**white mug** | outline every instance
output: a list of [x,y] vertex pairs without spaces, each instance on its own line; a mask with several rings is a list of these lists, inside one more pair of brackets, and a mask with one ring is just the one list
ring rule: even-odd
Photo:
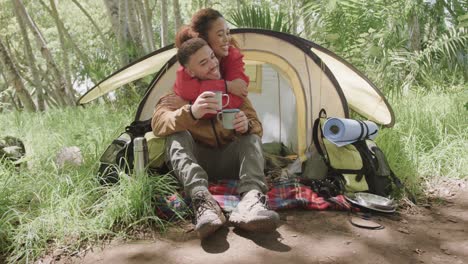
[[222,122],[223,127],[226,129],[234,129],[233,123],[235,119],[236,114],[240,112],[240,110],[238,109],[225,109],[217,113],[217,119]]
[[[227,94],[223,94],[223,92],[221,91],[210,91],[214,93],[215,93],[215,97],[218,103],[217,110],[221,110],[229,104],[229,95]],[[222,104],[222,99],[225,95],[227,99],[227,101],[225,105]]]

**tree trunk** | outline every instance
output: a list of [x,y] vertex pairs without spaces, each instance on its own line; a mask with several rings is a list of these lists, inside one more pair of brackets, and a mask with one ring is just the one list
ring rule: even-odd
[[409,30],[408,29],[409,34],[410,48],[413,51],[419,51],[420,49],[421,41],[420,36],[420,32],[419,19],[417,14],[416,11],[413,11],[409,18],[409,26],[408,24]]
[[144,49],[142,44],[143,42],[142,34],[140,24],[136,3],[137,1],[140,5],[141,4],[140,0],[126,0],[127,4],[127,9],[126,18],[128,25],[130,35],[131,39],[131,45],[135,47],[136,48],[136,52],[133,58],[132,59],[140,57],[144,52],[142,52]]
[[129,60],[128,52],[126,48],[127,37],[128,35],[126,30],[122,26],[120,20],[121,9],[120,6],[124,1],[116,0],[104,0],[108,14],[110,19],[111,25],[117,40],[118,46],[118,52],[120,60],[120,65],[124,66],[128,64]]
[[161,46],[164,47],[168,44],[168,17],[167,4],[167,0],[161,0]]
[[145,53],[148,53],[156,49],[155,48],[153,37],[153,32],[151,23],[151,19],[152,18],[148,17],[148,13],[145,6],[146,6],[147,0],[144,6],[140,1],[136,1],[135,3],[140,15],[143,35],[143,46],[145,50]]
[[19,25],[23,40],[24,44],[25,52],[29,68],[31,69],[31,73],[33,78],[32,84],[36,89],[37,105],[39,111],[45,111],[45,105],[43,87],[42,83],[40,79],[35,57],[32,51],[32,47],[29,38],[25,23],[16,8],[14,8],[16,18]]
[[[74,41],[72,39],[67,43],[64,36],[66,31],[65,27],[60,19],[54,0],[50,0],[51,7],[50,12],[56,24],[59,38],[60,45],[62,49],[62,55],[64,71],[64,77],[65,75],[67,93],[69,96],[71,101],[74,101],[74,90],[72,86],[71,76],[71,72],[69,56],[68,49],[69,46],[74,46],[74,45],[66,45]],[[46,7],[48,6],[41,0],[40,0],[41,4]],[[86,65],[86,61],[82,62]]]
[[27,23],[29,27],[35,38],[37,45],[41,52],[41,54],[47,62],[48,67],[52,70],[53,75],[55,75],[57,82],[58,80],[57,86],[58,94],[61,96],[57,99],[61,100],[61,105],[74,104],[70,101],[66,92],[66,81],[64,77],[59,70],[59,68],[55,62],[51,53],[47,46],[46,40],[44,38],[42,34],[31,17],[30,17],[21,0],[12,0],[16,6],[20,14]]
[[0,62],[2,65],[2,67],[6,73],[7,79],[11,83],[12,83],[18,97],[21,101],[27,111],[36,112],[36,106],[29,93],[26,89],[17,70],[15,66],[12,62],[1,37],[0,38]]
[[94,27],[96,30],[102,41],[106,47],[112,47],[112,45],[110,41],[106,38],[101,30],[97,24],[91,16],[83,6],[76,0],[72,0],[72,1],[83,13],[88,19]]
[[181,15],[180,8],[179,0],[173,0],[173,9],[175,21],[175,32],[178,32],[183,23]]
[[298,24],[299,14],[297,11],[300,7],[297,6],[298,1],[294,0],[295,1],[290,1],[288,11],[290,19],[291,27],[291,34],[295,35],[297,34]]

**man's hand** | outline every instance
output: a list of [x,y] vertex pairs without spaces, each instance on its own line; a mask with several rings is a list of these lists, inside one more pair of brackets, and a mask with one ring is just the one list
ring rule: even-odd
[[200,119],[202,117],[206,114],[216,114],[217,112],[218,101],[215,98],[215,94],[212,92],[207,91],[199,95],[193,104],[191,108],[192,113],[193,115],[196,119]]
[[175,94],[171,94],[161,99],[160,103],[161,105],[167,107],[172,110],[176,110],[189,103],[190,102],[186,101],[179,96]]
[[234,120],[233,119],[233,124],[235,131],[242,134],[246,133],[248,130],[248,124],[249,122],[247,117],[243,111],[241,111],[237,113]]
[[245,81],[241,79],[236,79],[232,81],[227,81],[227,86],[228,92],[237,96],[242,97],[247,97],[248,93],[248,89],[247,85]]

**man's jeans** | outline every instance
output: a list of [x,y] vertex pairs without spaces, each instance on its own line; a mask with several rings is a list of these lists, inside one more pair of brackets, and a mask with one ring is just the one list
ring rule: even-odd
[[224,179],[235,179],[239,180],[239,185],[238,190],[239,194],[255,189],[265,193],[267,189],[264,172],[264,160],[261,147],[261,139],[256,135],[244,135],[220,149],[207,147],[195,142],[188,131],[183,131],[171,135],[166,138],[166,155],[169,159],[168,163],[184,187],[186,194],[191,196],[198,191],[207,190],[208,184],[208,180],[213,181]]

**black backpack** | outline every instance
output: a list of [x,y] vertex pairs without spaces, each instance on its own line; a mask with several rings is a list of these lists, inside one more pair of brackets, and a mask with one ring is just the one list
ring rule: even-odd
[[101,184],[114,184],[118,182],[119,178],[119,171],[123,171],[126,173],[130,173],[133,169],[133,163],[134,159],[133,150],[133,140],[137,137],[143,137],[145,133],[151,131],[151,119],[144,121],[135,121],[125,128],[125,132],[123,133],[110,144],[100,158],[100,164],[98,172],[99,180]]

